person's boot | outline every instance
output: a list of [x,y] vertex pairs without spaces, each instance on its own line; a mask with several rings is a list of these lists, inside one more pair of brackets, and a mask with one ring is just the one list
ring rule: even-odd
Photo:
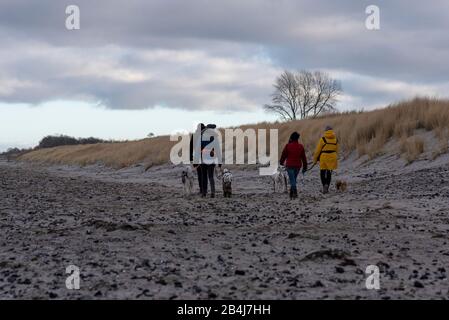
[[294,189],[293,193],[293,197],[294,199],[298,198],[298,194],[297,189]]
[[329,191],[329,184],[328,186],[327,184],[323,186],[323,194],[327,194]]
[[211,193],[211,198],[215,198],[215,193]]
[[294,189],[290,188],[290,192],[289,195],[290,199],[293,199],[293,190]]

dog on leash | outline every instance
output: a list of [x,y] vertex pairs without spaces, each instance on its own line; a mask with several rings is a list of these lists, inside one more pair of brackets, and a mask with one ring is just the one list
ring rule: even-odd
[[345,192],[347,189],[347,182],[342,180],[337,180],[336,183],[336,190],[339,192]]
[[229,170],[225,168],[223,171],[222,178],[223,192],[225,199],[226,197],[230,198],[232,195],[232,178],[233,178],[232,174]]
[[288,190],[288,175],[285,166],[279,166],[277,170],[272,176],[273,188],[275,193],[279,191],[282,192],[287,192]]
[[182,171],[182,175],[181,175],[183,187],[184,195],[186,195],[187,196],[192,194],[193,190],[194,178],[193,171],[191,166],[185,166]]

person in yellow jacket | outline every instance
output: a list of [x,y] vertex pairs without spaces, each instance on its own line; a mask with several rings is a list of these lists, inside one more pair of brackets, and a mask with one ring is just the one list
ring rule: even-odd
[[315,151],[313,161],[315,165],[318,161],[320,164],[320,172],[321,180],[323,187],[323,193],[328,194],[332,176],[332,171],[338,169],[338,141],[334,132],[330,126],[326,126],[324,135],[320,138]]

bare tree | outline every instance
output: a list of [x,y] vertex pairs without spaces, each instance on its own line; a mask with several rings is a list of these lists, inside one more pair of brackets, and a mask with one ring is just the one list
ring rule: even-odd
[[264,106],[265,110],[276,113],[285,121],[308,118],[314,118],[324,112],[334,111],[338,96],[342,93],[342,90],[340,82],[331,78],[328,74],[320,71],[311,72],[307,71],[302,71],[295,73],[288,71],[284,71],[276,80],[274,86],[275,90],[272,96],[272,104],[268,104]]

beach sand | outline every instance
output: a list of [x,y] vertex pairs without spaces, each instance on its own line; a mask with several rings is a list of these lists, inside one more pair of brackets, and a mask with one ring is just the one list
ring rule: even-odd
[[[195,179],[195,194],[189,198],[183,197],[180,179],[180,167],[169,165],[154,167],[145,172],[143,165],[119,170],[108,169],[100,165],[82,168],[73,166],[52,166],[0,161],[0,299],[7,299],[344,299],[449,299],[449,162],[446,156],[436,161],[423,161],[407,166],[396,158],[390,157],[367,163],[348,159],[334,178],[348,181],[348,191],[337,194],[333,185],[329,195],[320,194],[319,172],[316,168],[299,179],[299,199],[290,202],[287,194],[273,193],[270,177],[260,176],[255,168],[234,169],[233,198],[226,199],[222,197],[221,184],[217,179],[217,197],[203,199],[197,195],[198,186]],[[367,265],[377,265],[380,270],[380,290],[368,290],[365,285]],[[80,268],[80,290],[66,289],[66,269],[70,264]]]

